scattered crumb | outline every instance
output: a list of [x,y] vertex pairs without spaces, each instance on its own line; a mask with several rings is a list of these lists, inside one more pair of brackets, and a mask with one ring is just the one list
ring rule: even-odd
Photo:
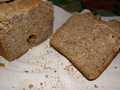
[[58,71],[54,70],[55,73]]
[[36,63],[41,63],[38,61],[36,61]]
[[0,64],[0,68],[4,68],[5,66],[5,64],[1,63]]
[[94,87],[97,88],[99,87],[95,84]]
[[118,67],[116,66],[113,68],[118,69]]
[[52,86],[52,88],[56,88],[56,86]]
[[13,85],[12,88],[15,88]]
[[34,87],[33,83],[32,85],[31,83],[29,86],[30,89]]
[[46,54],[50,54],[49,50],[45,51],[48,53]]
[[48,75],[45,75],[46,78],[48,78]]
[[47,54],[53,53],[53,51],[49,50],[47,50]]
[[88,86],[85,88],[88,89],[90,87]]
[[40,83],[41,87],[43,84],[41,81]]
[[61,63],[62,66],[65,64]]
[[23,72],[28,73],[30,72],[26,70],[26,71]]
[[70,71],[73,72],[74,70],[73,66],[71,65],[67,65],[69,66],[65,66],[64,70]]
[[34,72],[34,70],[31,70],[31,72]]

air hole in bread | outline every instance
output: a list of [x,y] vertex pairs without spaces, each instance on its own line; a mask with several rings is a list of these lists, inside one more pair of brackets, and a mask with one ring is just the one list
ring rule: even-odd
[[0,31],[4,29],[0,28]]
[[112,38],[114,38],[116,37],[112,35]]
[[38,35],[32,34],[30,35],[29,36],[27,40],[28,43],[30,44],[34,44],[36,42],[37,36]]

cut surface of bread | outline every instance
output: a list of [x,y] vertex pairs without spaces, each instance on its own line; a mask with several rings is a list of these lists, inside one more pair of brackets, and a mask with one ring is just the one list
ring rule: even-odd
[[0,4],[0,49],[1,47],[0,52],[3,53],[4,50],[4,55],[2,54],[1,55],[8,60],[11,61],[19,57],[25,53],[29,49],[36,45],[37,45],[45,40],[52,34],[53,26],[53,7],[51,3],[45,2],[41,0],[11,0],[11,2],[5,2]]
[[112,21],[105,22],[108,26],[109,24],[109,28],[110,27],[115,31],[119,33],[120,33],[120,21],[114,20],[110,20]]
[[50,43],[51,45],[52,46],[63,55],[68,58],[73,65],[89,80],[95,80],[98,76],[102,75],[101,74],[108,66],[112,61],[113,59],[117,54],[119,50],[120,40],[120,33],[117,32],[113,30],[113,28],[107,24],[104,23],[100,20],[95,17],[92,14],[86,13],[82,14],[78,14],[74,15],[60,28],[58,30],[53,36]]

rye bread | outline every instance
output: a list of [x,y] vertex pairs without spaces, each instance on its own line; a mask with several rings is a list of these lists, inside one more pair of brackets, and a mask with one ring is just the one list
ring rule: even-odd
[[89,80],[94,80],[101,75],[101,74],[108,66],[112,61],[113,59],[117,54],[119,50],[120,46],[120,33],[117,32],[113,30],[113,28],[99,19],[93,16],[93,15],[89,13],[86,13],[82,14],[78,14],[74,15],[61,27],[58,30],[53,36],[50,42],[51,46],[52,46],[63,55],[68,58],[75,67]]
[[0,51],[3,53],[1,55],[8,60],[11,61],[17,58],[22,55],[31,48],[36,45],[37,45],[45,40],[52,34],[53,26],[53,8],[52,4],[46,1],[38,0],[12,0],[9,2],[5,2],[0,4],[0,49],[1,47]]

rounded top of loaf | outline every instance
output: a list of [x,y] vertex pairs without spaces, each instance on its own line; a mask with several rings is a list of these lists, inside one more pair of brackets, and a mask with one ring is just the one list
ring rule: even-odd
[[41,0],[10,0],[8,1],[0,2],[0,21],[2,21],[10,18],[16,15],[18,15],[22,13],[23,14],[24,14],[31,10],[32,9],[36,8],[38,5],[41,5],[39,4],[44,2]]

